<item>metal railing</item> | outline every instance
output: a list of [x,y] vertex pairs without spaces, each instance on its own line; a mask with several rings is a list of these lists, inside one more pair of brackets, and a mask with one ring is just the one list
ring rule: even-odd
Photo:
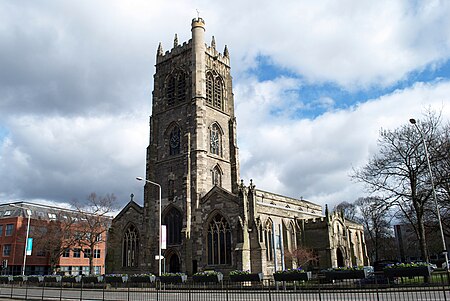
[[249,282],[237,283],[226,280],[219,283],[196,283],[189,279],[186,283],[172,284],[165,284],[159,281],[148,283],[133,283],[129,282],[119,283],[86,283],[82,281],[78,283],[11,281],[0,284],[0,299],[31,300],[86,300],[111,301],[115,300],[170,301],[186,300],[191,301],[201,300],[222,301],[252,301],[261,300],[265,301],[290,300],[332,301],[337,300],[388,300],[445,300],[450,300],[450,288],[445,274],[435,274],[425,282],[423,277],[409,278],[384,279],[338,280],[331,281],[317,276],[313,280],[302,282],[275,282],[271,280],[265,280],[261,282]]

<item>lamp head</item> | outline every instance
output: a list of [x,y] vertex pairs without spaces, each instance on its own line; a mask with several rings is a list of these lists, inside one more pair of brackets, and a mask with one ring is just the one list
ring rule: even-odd
[[416,124],[416,120],[414,118],[410,118],[412,119],[409,119],[409,122],[412,124]]
[[145,180],[141,177],[136,177],[136,180],[141,181]]

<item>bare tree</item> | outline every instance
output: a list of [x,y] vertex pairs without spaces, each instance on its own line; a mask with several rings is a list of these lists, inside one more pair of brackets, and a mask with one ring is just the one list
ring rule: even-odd
[[74,236],[75,244],[79,246],[84,254],[89,260],[89,274],[93,274],[93,261],[96,249],[99,245],[106,242],[106,234],[112,220],[111,213],[116,209],[116,197],[112,194],[108,194],[104,196],[98,196],[94,193],[91,193],[87,198],[87,202],[83,204],[73,201],[72,204],[75,209],[77,217],[77,221],[75,229],[76,232]]
[[366,198],[360,198],[355,201],[355,207],[357,207],[360,215],[358,219],[363,224],[365,232],[366,240],[371,258],[374,262],[380,260],[380,255],[386,246],[386,241],[392,239],[392,235],[389,210],[384,201],[376,197],[368,197]]
[[357,209],[354,203],[351,203],[344,201],[335,206],[334,210],[332,211],[341,212],[342,212],[344,217],[345,218],[349,220],[356,221],[357,219]]
[[307,264],[313,263],[314,262],[318,260],[318,256],[317,255],[313,250],[302,247],[296,247],[298,248],[291,250],[293,251],[286,251],[285,253],[285,257],[293,261],[297,267],[301,267],[305,269]]
[[36,221],[31,234],[34,238],[35,249],[39,252],[45,252],[48,256],[50,265],[50,269],[52,273],[56,272],[56,267],[58,266],[60,258],[65,252],[69,250],[74,243],[73,226],[74,221],[66,214],[59,212],[54,220],[47,221],[49,220]]
[[[414,127],[408,124],[394,130],[388,130],[382,131],[379,141],[379,152],[371,159],[367,165],[354,171],[353,178],[366,184],[370,192],[381,196],[380,200],[387,207],[397,206],[411,224],[417,234],[422,258],[428,261],[428,253],[426,244],[424,219],[427,206],[432,199],[432,192],[429,172],[421,136]],[[440,119],[436,114],[428,111],[423,122],[419,122],[428,145],[436,145],[441,136]],[[430,152],[431,161],[434,165],[439,159],[434,152]],[[407,215],[412,211],[413,215]]]

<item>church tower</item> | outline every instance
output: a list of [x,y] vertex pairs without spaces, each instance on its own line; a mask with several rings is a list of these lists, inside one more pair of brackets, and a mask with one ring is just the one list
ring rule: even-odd
[[[167,225],[167,249],[163,251],[166,261],[166,270],[171,272],[184,271],[191,273],[195,272],[199,263],[195,256],[203,256],[202,252],[191,238],[203,236],[202,198],[216,186],[232,195],[238,194],[239,167],[236,137],[236,126],[229,53],[226,45],[223,53],[217,51],[214,36],[209,46],[205,44],[205,21],[199,17],[191,20],[192,39],[180,45],[176,34],[172,50],[164,52],[160,43],[157,51],[152,108],[152,115],[150,119],[150,139],[147,153],[146,178],[161,185],[162,197],[162,224]],[[147,249],[142,255],[151,257],[158,252],[158,228],[159,218],[158,187],[147,183],[144,192],[144,220],[146,229]],[[156,273],[158,264],[151,258],[146,260]]]

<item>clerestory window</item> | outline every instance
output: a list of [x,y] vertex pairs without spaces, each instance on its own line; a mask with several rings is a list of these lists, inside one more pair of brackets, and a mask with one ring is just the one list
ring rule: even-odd
[[180,154],[180,141],[181,135],[180,128],[176,126],[175,126],[170,133],[169,141],[170,155],[176,155]]

